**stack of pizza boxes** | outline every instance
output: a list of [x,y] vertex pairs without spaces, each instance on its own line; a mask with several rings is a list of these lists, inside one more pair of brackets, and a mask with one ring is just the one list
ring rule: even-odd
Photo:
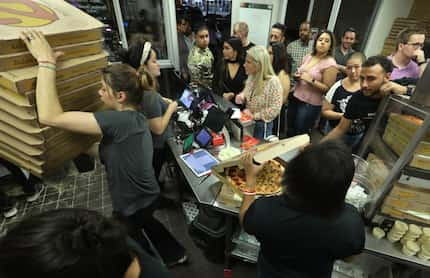
[[[281,192],[280,182],[286,166],[286,162],[294,157],[299,153],[300,149],[309,144],[310,140],[309,135],[301,135],[274,142],[260,145],[256,148],[256,152],[254,156],[254,163],[261,164],[265,164],[257,177],[257,183],[256,190],[257,195],[273,195]],[[243,193],[238,183],[245,182],[243,167],[240,159],[240,155],[239,155],[222,162],[212,168],[212,173],[219,178],[222,183],[227,185],[232,192],[241,197]]]
[[0,156],[39,177],[46,176],[52,173],[66,161],[74,158],[91,145],[97,138],[69,132],[60,129],[44,126],[38,121],[35,97],[36,80],[38,71],[37,62],[33,58],[19,38],[20,32],[29,29],[35,29],[43,32],[54,49],[65,53],[57,63],[57,92],[64,111],[74,110],[89,111],[94,111],[102,105],[97,92],[100,87],[101,69],[107,65],[107,55],[102,49],[102,23],[64,1],[54,0],[20,0],[12,1],[0,0]]
[[[399,155],[401,155],[409,143],[415,135],[415,134],[424,121],[412,115],[404,115],[395,113],[391,113],[388,120],[383,136],[384,141]],[[428,170],[430,170],[430,130],[422,139],[416,149],[409,165],[413,167]]]

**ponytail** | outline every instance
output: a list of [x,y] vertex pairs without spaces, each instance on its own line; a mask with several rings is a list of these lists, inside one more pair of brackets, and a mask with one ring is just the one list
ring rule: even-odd
[[108,86],[112,88],[113,92],[117,92],[124,91],[127,95],[127,103],[131,105],[136,106],[140,105],[142,98],[142,83],[140,75],[130,66],[126,64],[115,64],[110,66],[109,66],[102,70],[103,79]]

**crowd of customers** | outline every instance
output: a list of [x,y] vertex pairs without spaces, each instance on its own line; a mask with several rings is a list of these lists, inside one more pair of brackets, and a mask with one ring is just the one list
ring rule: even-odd
[[[354,27],[343,31],[338,47],[333,32],[323,29],[312,37],[310,21],[300,23],[298,39],[288,43],[285,24],[273,24],[268,37],[268,47],[256,45],[248,39],[249,29],[245,22],[236,22],[232,28],[232,35],[222,40],[222,55],[214,55],[209,47],[211,38],[209,27],[201,25],[192,30],[190,19],[179,17],[177,27],[181,78],[192,87],[204,87],[240,108],[242,113],[254,121],[253,137],[263,141],[275,134],[280,138],[312,133],[320,118],[327,121],[324,127],[325,136],[321,143],[308,146],[290,162],[282,180],[283,192],[280,196],[255,199],[255,182],[262,165],[253,164],[253,151],[247,152],[241,156],[247,181],[246,190],[240,210],[239,220],[245,231],[256,236],[261,245],[258,261],[258,277],[330,277],[334,261],[360,253],[364,245],[364,225],[356,209],[345,203],[345,196],[354,174],[354,162],[350,153],[357,151],[383,97],[392,94],[411,94],[427,63],[423,50],[425,35],[423,30],[407,28],[399,34],[395,52],[388,57],[374,56],[368,58],[353,49],[358,36]],[[111,65],[103,70],[99,95],[108,110],[99,112],[63,111],[59,100],[55,83],[57,58],[62,54],[53,50],[41,32],[31,30],[22,33],[21,38],[39,65],[36,93],[38,119],[44,125],[78,133],[100,136],[101,140],[95,146],[96,154],[106,169],[109,191],[113,206],[113,218],[109,219],[94,212],[81,209],[63,209],[42,213],[22,221],[0,240],[0,275],[11,278],[31,276],[42,277],[170,277],[167,268],[187,261],[186,250],[153,214],[160,204],[160,173],[168,152],[167,139],[173,135],[170,123],[178,106],[177,101],[161,96],[158,79],[161,73],[156,50],[142,35],[131,37],[128,50],[122,53],[123,63]],[[25,188],[31,196],[40,191],[33,183]],[[314,264],[309,269],[308,260]]]

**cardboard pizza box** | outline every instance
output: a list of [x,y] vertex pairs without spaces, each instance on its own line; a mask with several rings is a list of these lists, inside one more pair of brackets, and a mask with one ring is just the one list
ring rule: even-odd
[[[103,51],[102,44],[102,40],[92,41],[83,43],[61,46],[54,49],[57,51],[61,51],[65,53],[57,59],[59,61],[67,60],[69,59],[92,55],[98,54]],[[22,52],[20,53],[12,54],[0,55],[0,71],[5,71],[27,67],[36,66],[37,62],[29,52]]]
[[7,101],[2,98],[0,98],[0,110],[2,110],[8,113],[13,115],[18,118],[22,120],[29,121],[36,121],[37,119],[36,111],[35,111],[34,107],[21,107],[17,106],[12,103]]
[[[309,144],[310,140],[309,135],[300,135],[290,138],[284,139],[278,142],[269,143],[258,146],[256,153],[254,156],[255,161],[262,164],[267,161],[274,159],[285,153],[291,152],[295,152],[299,149],[304,147]],[[240,155],[224,161],[212,167],[212,173],[224,184],[226,184],[232,188],[235,193],[242,195],[242,192],[235,187],[229,180],[226,176],[226,169],[235,166],[239,166],[239,168],[243,168],[242,163],[241,165]],[[279,162],[285,167],[286,165],[285,161],[279,159],[275,159]]]
[[[305,146],[309,144],[310,140],[309,135],[305,134],[281,140],[277,142],[273,142],[260,145],[256,147],[256,152],[254,156],[254,160],[259,163],[263,163],[274,158],[279,156],[285,153],[296,150]],[[212,170],[218,171],[222,171],[226,168],[233,166],[241,165],[240,155],[234,157],[224,161],[213,167]]]
[[[388,120],[388,124],[386,125],[390,125],[394,130],[399,130],[403,133],[407,134],[408,136],[413,137],[418,129],[420,128],[423,122],[423,120],[416,117],[410,115],[406,115],[395,113],[391,113]],[[430,130],[423,138],[424,141],[430,141]]]
[[19,129],[18,129],[6,122],[3,122],[3,119],[0,118],[0,130],[12,137],[13,137],[18,141],[20,141],[31,146],[42,146],[44,142],[43,138],[38,137],[40,136],[35,136]]
[[39,158],[37,157],[29,156],[29,155],[22,152],[21,151],[14,148],[5,144],[1,144],[0,148],[5,152],[11,155],[11,156],[15,156],[20,159],[26,161],[30,164],[39,168],[42,169],[43,164],[45,164],[45,162]]
[[4,150],[2,144],[0,144],[0,157],[1,157],[14,164],[22,168],[27,170],[33,174],[39,177],[41,177],[43,173],[41,166],[38,166],[32,163],[28,160],[23,159],[16,155],[12,155],[7,151]]
[[[67,80],[93,71],[97,71],[107,66],[107,53],[105,52],[100,54],[82,57],[59,62],[57,65],[57,73],[56,78],[57,82]],[[23,93],[34,90],[36,86],[36,79],[38,70],[37,66],[27,68],[12,70],[5,72],[0,72],[0,86],[17,93]]]
[[20,32],[29,29],[35,29],[41,31],[46,35],[49,42],[53,47],[91,41],[99,40],[103,37],[101,32],[103,23],[66,2],[57,0],[16,0],[12,1],[6,0],[0,0],[0,55],[27,51],[25,44],[19,38]]
[[13,148],[21,151],[26,154],[30,156],[40,156],[44,153],[43,147],[41,148],[38,146],[31,146],[26,144],[21,141],[16,140],[15,138],[1,130],[0,131],[0,143],[3,144],[7,145]]
[[29,98],[25,95],[16,93],[9,90],[0,86],[0,98],[17,106],[22,107],[28,107],[26,108],[32,107],[32,105],[29,100]]

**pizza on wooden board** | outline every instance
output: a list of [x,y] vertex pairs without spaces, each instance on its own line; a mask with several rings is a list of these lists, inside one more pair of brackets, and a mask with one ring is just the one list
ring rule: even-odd
[[[275,194],[281,191],[281,180],[284,172],[284,168],[278,161],[274,160],[270,160],[264,165],[262,170],[258,173],[257,177],[256,186],[256,194],[261,195],[266,195]],[[246,177],[245,170],[237,166],[233,166],[225,169],[226,178],[229,182],[240,191],[246,190]]]

